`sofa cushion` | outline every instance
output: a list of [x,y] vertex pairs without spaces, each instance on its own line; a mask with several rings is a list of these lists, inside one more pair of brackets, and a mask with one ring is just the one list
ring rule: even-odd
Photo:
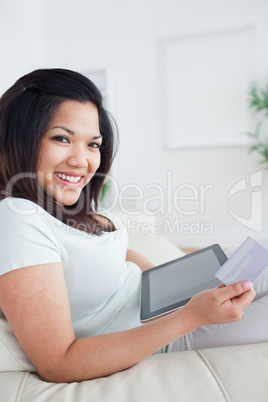
[[[159,402],[167,401],[200,402],[218,402],[237,401],[250,402],[254,401],[266,402],[268,393],[268,343],[238,346],[172,353],[151,356],[129,369],[107,377],[79,383],[63,384],[55,384],[42,381],[38,375],[23,373],[0,373],[0,383],[1,395],[4,402],[45,402],[49,401],[58,402],[84,402],[88,401],[101,402],[111,401],[124,402],[146,402],[150,401]],[[14,388],[16,388],[16,400],[14,396]]]
[[17,371],[36,371],[34,367],[26,354],[22,348],[14,334],[1,309],[0,310],[0,372]]

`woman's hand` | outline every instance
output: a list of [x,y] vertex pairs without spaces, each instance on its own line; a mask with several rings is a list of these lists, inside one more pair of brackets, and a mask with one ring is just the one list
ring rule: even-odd
[[252,283],[248,281],[242,281],[228,286],[222,285],[217,288],[204,291],[197,294],[190,300],[184,308],[192,319],[196,322],[198,327],[204,325],[226,323],[237,321],[241,319],[243,311],[252,301],[256,294],[252,287]]

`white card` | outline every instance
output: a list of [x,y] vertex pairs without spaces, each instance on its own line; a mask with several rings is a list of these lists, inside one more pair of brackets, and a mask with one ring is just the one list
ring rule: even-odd
[[242,244],[234,253],[221,267],[216,273],[216,277],[226,285],[228,285],[244,280],[248,280],[253,283],[256,279],[268,266],[268,250],[266,249],[253,239],[249,236]]

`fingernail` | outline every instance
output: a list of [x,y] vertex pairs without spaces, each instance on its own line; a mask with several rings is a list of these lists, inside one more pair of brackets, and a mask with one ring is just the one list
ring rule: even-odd
[[252,287],[252,282],[250,281],[244,281],[242,284],[243,288],[246,289],[250,289],[248,288]]

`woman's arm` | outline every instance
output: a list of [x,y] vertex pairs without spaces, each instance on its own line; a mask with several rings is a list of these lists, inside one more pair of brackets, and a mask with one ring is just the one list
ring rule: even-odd
[[243,309],[251,302],[255,294],[252,288],[244,290],[241,283],[227,287],[214,289],[197,294],[185,307],[157,320],[133,329],[117,333],[83,338],[76,340],[72,326],[70,311],[62,264],[56,263],[23,268],[8,273],[0,276],[0,305],[18,340],[43,379],[53,382],[69,382],[86,380],[109,375],[128,368],[180,337],[191,332],[199,326],[207,324],[236,321],[241,317]]
[[149,261],[149,260],[139,253],[133,250],[128,249],[127,251],[126,260],[127,261],[133,262],[139,266],[142,271],[145,271],[154,267],[154,264]]

